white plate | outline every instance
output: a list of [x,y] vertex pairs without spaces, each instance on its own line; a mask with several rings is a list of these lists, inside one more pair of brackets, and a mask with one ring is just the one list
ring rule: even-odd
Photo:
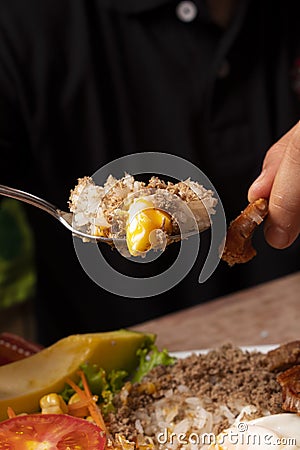
[[[239,347],[244,351],[248,351],[250,352],[254,351],[258,351],[262,353],[265,353],[278,347],[278,345],[273,344],[275,345],[267,345],[247,346],[243,346]],[[170,355],[179,358],[184,358],[194,353],[195,354],[205,354],[212,349],[203,349],[201,350],[192,350],[173,352],[169,352]]]

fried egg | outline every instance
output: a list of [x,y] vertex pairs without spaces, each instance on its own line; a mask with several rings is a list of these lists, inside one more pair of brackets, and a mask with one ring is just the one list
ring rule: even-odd
[[209,450],[234,450],[250,449],[254,450],[275,449],[300,449],[300,416],[290,413],[284,413],[262,417],[254,420],[241,422],[235,424],[218,435],[215,444],[211,444]]

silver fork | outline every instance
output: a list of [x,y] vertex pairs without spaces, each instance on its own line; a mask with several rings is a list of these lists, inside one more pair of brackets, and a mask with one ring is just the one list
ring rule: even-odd
[[91,240],[96,242],[101,241],[109,244],[113,242],[113,239],[107,237],[91,235],[74,228],[72,224],[73,218],[73,214],[65,211],[61,210],[54,205],[47,201],[32,194],[25,192],[21,190],[10,187],[4,185],[0,185],[0,194],[4,196],[8,197],[30,204],[48,213],[55,218],[70,231],[71,231],[73,235]]
[[[48,213],[58,220],[63,225],[75,236],[82,238],[85,238],[96,243],[99,242],[103,242],[109,244],[125,242],[126,238],[112,238],[87,234],[73,227],[73,214],[69,212],[63,211],[56,207],[56,206],[45,200],[32,194],[4,185],[0,185],[0,195],[8,197],[30,204]],[[167,235],[168,243],[175,242],[193,235],[199,232],[192,231],[183,235]]]

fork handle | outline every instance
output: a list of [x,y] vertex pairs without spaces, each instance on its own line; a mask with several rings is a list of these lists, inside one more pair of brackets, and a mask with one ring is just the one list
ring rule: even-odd
[[40,198],[34,195],[15,188],[9,187],[5,185],[0,185],[0,194],[7,197],[11,198],[30,204],[43,210],[47,212],[56,218],[58,217],[57,207],[43,199]]

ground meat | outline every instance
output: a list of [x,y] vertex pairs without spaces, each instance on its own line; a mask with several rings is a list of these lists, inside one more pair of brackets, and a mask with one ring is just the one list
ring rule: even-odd
[[[283,411],[281,407],[282,399],[280,386],[276,379],[276,375],[270,369],[267,355],[257,352],[243,351],[230,344],[226,344],[217,349],[205,354],[198,355],[194,354],[183,359],[178,359],[174,365],[165,367],[159,366],[153,369],[142,382],[132,386],[125,405],[121,395],[116,395],[115,402],[117,412],[108,417],[108,426],[112,433],[120,432],[130,439],[134,439],[137,433],[136,428],[136,421],[141,420],[142,426],[147,426],[147,417],[151,416],[156,401],[165,397],[175,398],[196,397],[202,399],[205,409],[213,413],[222,405],[227,406],[234,416],[238,415],[242,407],[252,405],[256,408],[256,412],[250,418],[258,417],[267,413],[275,414]],[[217,433],[229,425],[229,419],[221,416],[219,421],[214,426],[214,432]],[[150,383],[156,387],[151,394],[143,392],[143,384]],[[184,416],[184,410],[179,408],[178,415]],[[148,427],[148,431],[152,429]]]

